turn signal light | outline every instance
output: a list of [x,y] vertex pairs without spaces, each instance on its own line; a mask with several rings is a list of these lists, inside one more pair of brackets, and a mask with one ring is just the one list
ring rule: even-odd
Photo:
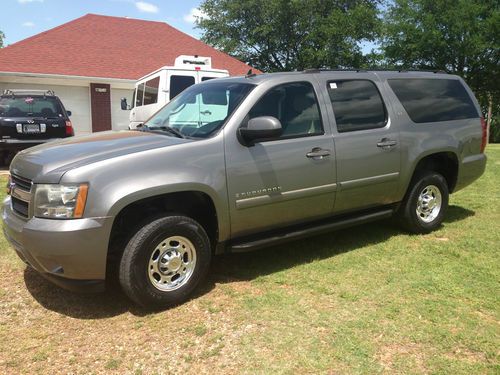
[[481,120],[482,132],[482,139],[480,152],[483,154],[487,144],[487,124],[483,116],[479,119]]

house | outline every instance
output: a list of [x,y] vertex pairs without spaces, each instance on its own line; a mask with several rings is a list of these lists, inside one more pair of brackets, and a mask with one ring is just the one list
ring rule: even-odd
[[238,60],[213,48],[165,23],[117,17],[89,14],[1,49],[0,50],[0,90],[9,89],[49,89],[54,91],[61,99],[66,109],[72,111],[72,120],[76,134],[80,134],[113,129],[128,129],[128,112],[120,109],[120,98],[125,97],[131,102],[135,82],[139,78],[165,65],[173,65],[176,57],[180,55],[190,55],[211,56],[213,68],[229,70],[230,75],[243,75],[251,68]]

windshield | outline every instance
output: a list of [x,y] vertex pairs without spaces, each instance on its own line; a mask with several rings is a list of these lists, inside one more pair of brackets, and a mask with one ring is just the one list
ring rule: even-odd
[[21,97],[15,96],[17,97],[0,97],[0,116],[5,117],[33,117],[56,118],[63,117],[63,110],[58,100],[53,97],[49,97],[25,96]]
[[187,89],[177,96],[151,118],[144,125],[145,130],[164,131],[169,134],[185,137],[203,138],[207,138],[219,130],[241,102],[255,86],[251,84],[244,83],[224,82],[212,82],[205,84],[194,85]]

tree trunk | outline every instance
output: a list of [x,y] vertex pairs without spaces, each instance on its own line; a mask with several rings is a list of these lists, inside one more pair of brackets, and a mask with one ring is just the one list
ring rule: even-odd
[[491,94],[488,94],[488,110],[486,123],[487,133],[487,143],[489,143],[490,129],[491,124],[492,120],[492,113],[493,103],[493,99]]

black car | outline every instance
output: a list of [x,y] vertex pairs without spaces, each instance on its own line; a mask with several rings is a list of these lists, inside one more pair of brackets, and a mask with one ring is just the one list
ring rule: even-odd
[[42,143],[52,140],[62,138],[74,136],[74,130],[71,121],[68,119],[72,112],[66,111],[62,103],[53,91],[35,90],[5,90],[0,97],[0,150],[1,156],[4,161],[10,159],[17,151]]

